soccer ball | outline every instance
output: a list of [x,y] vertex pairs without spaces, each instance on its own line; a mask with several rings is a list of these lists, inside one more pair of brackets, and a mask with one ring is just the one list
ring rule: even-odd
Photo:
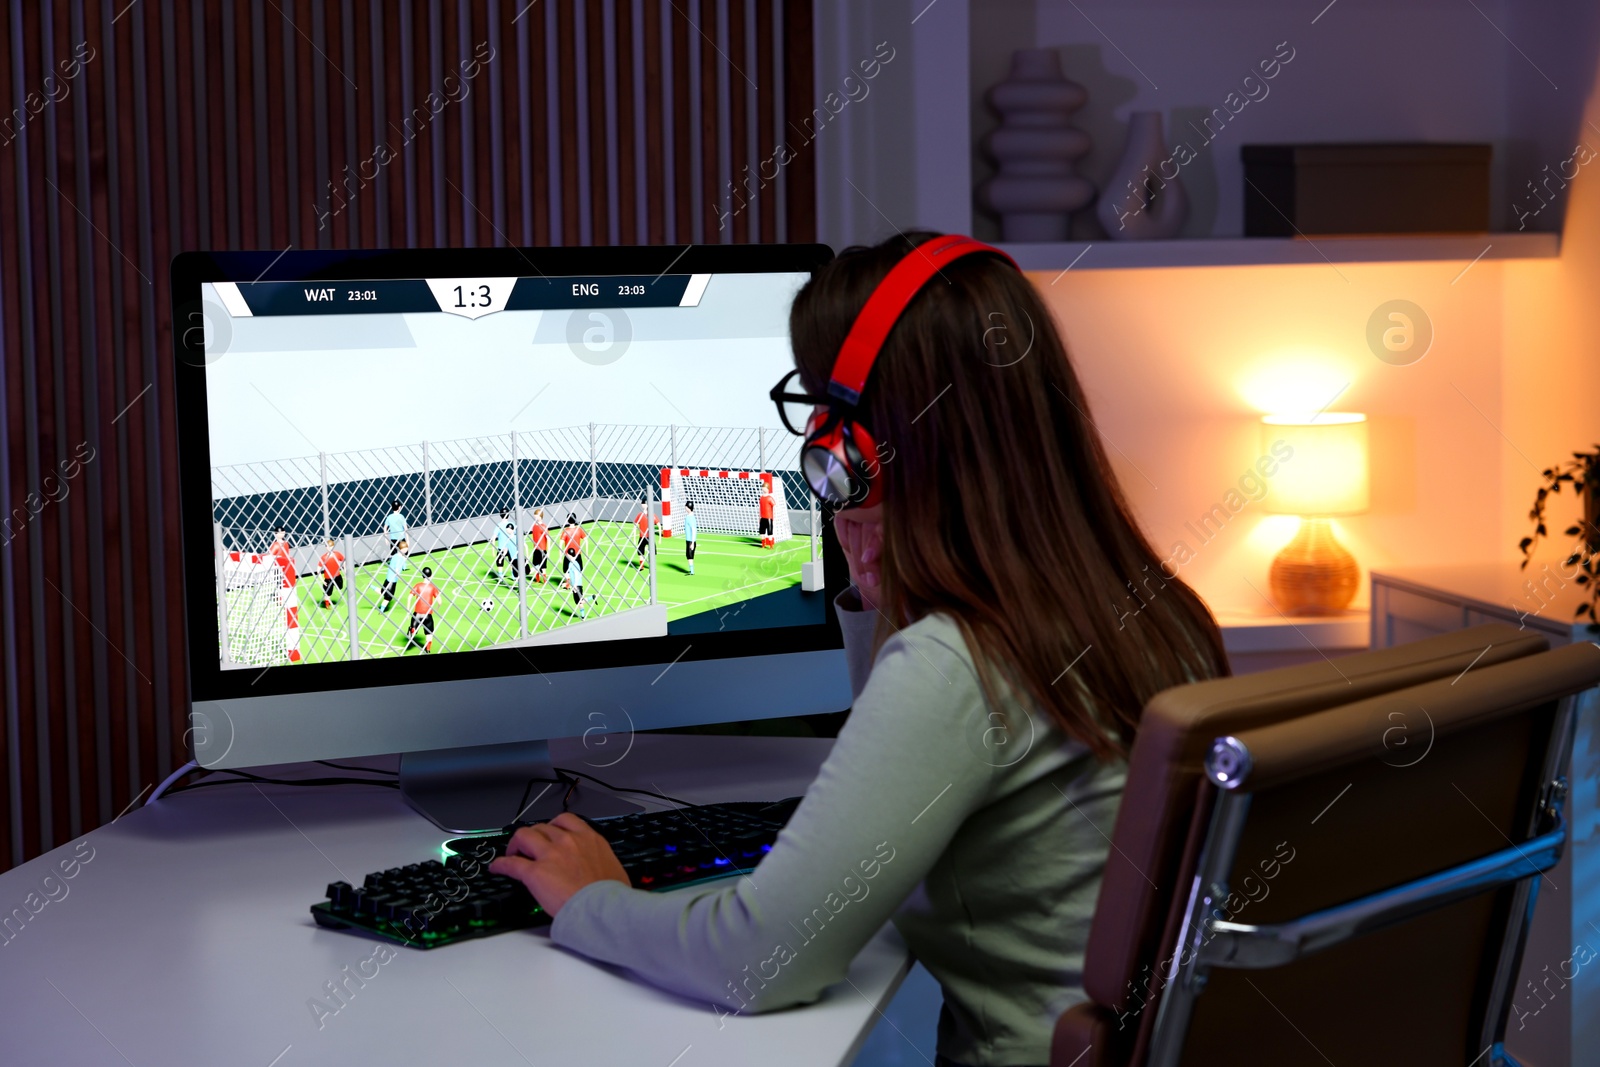
[[489,612],[494,610],[495,604],[492,598],[485,598],[480,602],[483,610]]

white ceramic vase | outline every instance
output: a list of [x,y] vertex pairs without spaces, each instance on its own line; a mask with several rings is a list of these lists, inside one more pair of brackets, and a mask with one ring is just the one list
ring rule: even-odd
[[1004,241],[1031,242],[1067,240],[1070,213],[1086,206],[1094,198],[1094,185],[1076,173],[1076,162],[1091,149],[1089,135],[1068,125],[1068,116],[1086,102],[1087,90],[1063,75],[1059,53],[1052,49],[1015,50],[1009,79],[992,86],[985,99],[1001,119],[1001,125],[983,138],[982,149],[997,165],[998,173],[979,187],[976,198],[979,207],[998,216]]
[[1165,239],[1175,237],[1188,217],[1189,201],[1175,163],[1164,142],[1161,112],[1136,110],[1130,114],[1127,141],[1122,157],[1110,178],[1096,208],[1096,215],[1110,238],[1120,240]]

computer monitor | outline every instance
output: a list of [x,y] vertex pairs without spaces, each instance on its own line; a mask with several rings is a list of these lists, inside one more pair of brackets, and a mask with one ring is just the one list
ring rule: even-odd
[[183,253],[173,261],[175,372],[193,758],[208,769],[399,752],[406,799],[446,829],[468,832],[570,808],[596,815],[633,807],[589,786],[551,788],[548,739],[843,710],[851,700],[832,600],[846,575],[836,542],[799,474],[799,439],[783,429],[767,391],[793,364],[786,323],[794,293],[832,253],[823,245]]

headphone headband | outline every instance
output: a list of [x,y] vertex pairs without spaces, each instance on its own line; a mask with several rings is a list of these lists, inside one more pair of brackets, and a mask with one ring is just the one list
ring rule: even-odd
[[967,255],[990,254],[998,256],[1021,271],[1009,255],[997,248],[961,235],[942,235],[919,245],[901,259],[876,287],[857,317],[841,347],[831,375],[828,391],[830,395],[853,406],[858,403],[873,365],[884,342],[906,307],[926,283],[946,265]]
[[[926,283],[947,264],[970,254],[996,255],[1020,271],[1015,262],[999,249],[963,236],[942,234],[913,249],[900,260],[870,294],[842,345],[830,376],[827,406],[817,404],[809,421],[801,459],[803,473],[815,496],[834,508],[872,507],[881,496],[880,481],[875,476],[880,465],[877,445],[870,430],[859,422],[854,412],[883,343],[906,308]],[[765,547],[771,547],[770,538],[764,538]]]

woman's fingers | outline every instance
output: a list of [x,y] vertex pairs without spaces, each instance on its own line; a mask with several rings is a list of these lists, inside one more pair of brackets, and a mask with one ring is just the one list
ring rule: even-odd
[[589,824],[579,816],[571,812],[562,812],[549,822],[548,826],[570,832],[586,831],[591,833],[595,832]]
[[551,832],[548,824],[538,824],[518,829],[509,840],[507,847],[507,856],[525,856],[536,860],[549,851],[551,846]]
[[854,546],[856,529],[855,523],[849,521],[842,513],[835,516],[835,527],[841,548],[848,558],[853,558],[855,554]]
[[506,855],[496,859],[489,865],[492,872],[514,878],[523,883],[538,903],[553,917],[577,891],[596,881],[617,881],[629,886],[630,879],[605,838],[579,817],[570,813],[563,813],[550,822],[519,829],[510,840]]
[[876,506],[869,509],[857,509],[836,513],[834,519],[836,533],[847,564],[851,579],[867,606],[875,606],[877,594],[881,585],[878,569],[882,554],[882,533],[881,510]]
[[497,858],[490,863],[488,868],[491,873],[510,877],[527,884],[537,868],[533,860],[509,853]]
[[874,563],[880,558],[882,550],[882,523],[873,523],[868,527],[864,527],[858,540],[858,549],[861,560],[865,563]]
[[511,837],[507,847],[507,856],[524,856],[537,860],[567,846],[569,835],[598,835],[585,820],[573,813],[563,812],[550,821],[520,828]]

